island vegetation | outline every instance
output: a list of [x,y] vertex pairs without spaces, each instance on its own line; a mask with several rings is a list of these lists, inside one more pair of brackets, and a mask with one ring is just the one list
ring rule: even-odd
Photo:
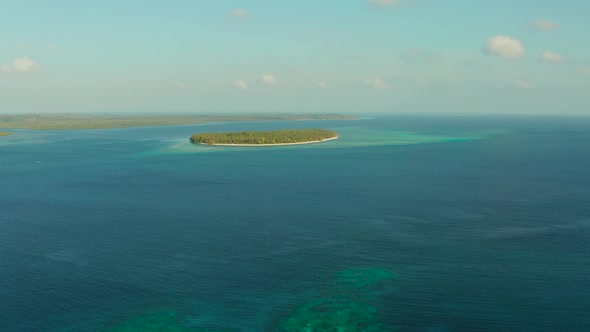
[[350,120],[355,118],[354,116],[335,114],[253,114],[231,115],[210,115],[176,114],[121,115],[105,114],[15,114],[11,115],[0,115],[0,128],[46,130],[91,129],[122,128],[129,127],[162,126],[206,123],[210,122],[251,121],[306,120]]
[[11,135],[13,133],[9,132],[0,132],[0,137],[5,136]]
[[201,144],[220,145],[267,145],[290,144],[299,144],[321,142],[327,140],[338,138],[339,135],[334,131],[323,129],[289,129],[287,130],[259,131],[225,132],[209,133],[198,133],[193,135],[189,140],[193,143]]

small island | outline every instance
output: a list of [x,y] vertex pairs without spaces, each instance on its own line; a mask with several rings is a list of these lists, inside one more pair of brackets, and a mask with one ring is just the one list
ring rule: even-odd
[[230,146],[263,146],[294,145],[318,143],[336,139],[340,136],[334,131],[323,129],[290,129],[288,130],[260,131],[226,132],[212,133],[198,133],[191,136],[190,141],[195,144]]
[[0,137],[5,136],[11,135],[13,133],[9,132],[0,132]]

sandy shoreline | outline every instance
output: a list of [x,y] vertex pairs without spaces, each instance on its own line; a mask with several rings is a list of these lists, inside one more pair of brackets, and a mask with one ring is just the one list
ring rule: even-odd
[[216,146],[223,146],[244,147],[250,147],[271,146],[282,146],[297,145],[310,144],[321,143],[327,141],[334,140],[339,138],[339,136],[335,136],[337,137],[333,137],[321,140],[304,142],[291,143],[287,143],[265,144],[219,144],[197,143],[203,145]]

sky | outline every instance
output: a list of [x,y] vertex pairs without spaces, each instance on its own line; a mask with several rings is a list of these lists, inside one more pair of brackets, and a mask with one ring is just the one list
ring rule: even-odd
[[172,113],[347,113],[576,114],[590,114],[590,1],[582,0],[282,0],[251,1],[147,0],[0,0],[0,113],[145,112]]

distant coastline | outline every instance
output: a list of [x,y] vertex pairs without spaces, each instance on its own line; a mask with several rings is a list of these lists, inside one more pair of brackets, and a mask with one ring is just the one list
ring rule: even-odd
[[103,129],[138,127],[184,125],[209,123],[214,122],[243,122],[266,121],[295,121],[318,120],[354,120],[355,116],[339,114],[251,114],[217,115],[181,114],[169,115],[153,114],[131,115],[89,114],[13,114],[11,115],[0,115],[0,128],[13,129],[48,130],[70,130]]
[[339,136],[335,136],[335,137],[328,138],[320,140],[302,142],[290,143],[285,143],[263,144],[221,144],[201,143],[197,143],[195,144],[214,146],[222,146],[243,147],[258,147],[262,146],[266,147],[275,146],[282,146],[299,145],[312,144],[321,143],[326,141],[335,140],[339,138]]

